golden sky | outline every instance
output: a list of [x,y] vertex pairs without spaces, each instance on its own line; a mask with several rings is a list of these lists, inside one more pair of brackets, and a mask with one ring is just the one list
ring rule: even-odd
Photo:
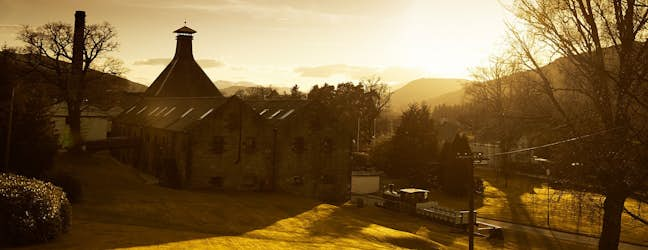
[[274,0],[262,1],[228,0],[175,1],[167,0],[0,0],[0,42],[13,46],[21,45],[15,39],[15,34],[21,24],[38,25],[53,21],[73,22],[74,10],[86,10],[86,23],[110,22],[116,27],[121,48],[114,56],[123,60],[129,71],[126,75],[128,79],[147,85],[160,73],[174,52],[175,38],[172,31],[182,26],[185,19],[190,27],[198,32],[194,38],[194,55],[212,80],[245,81],[274,86],[290,86],[296,83],[307,89],[314,84],[354,81],[372,75],[380,76],[387,82],[397,84],[423,77],[439,77],[468,78],[470,68],[486,63],[487,59],[503,41],[505,27],[503,22],[507,12],[498,0],[326,0]]

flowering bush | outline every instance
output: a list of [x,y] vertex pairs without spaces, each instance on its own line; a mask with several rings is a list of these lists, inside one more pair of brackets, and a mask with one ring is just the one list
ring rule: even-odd
[[4,173],[0,173],[0,243],[21,244],[49,241],[68,229],[70,220],[71,205],[62,189],[53,185],[53,184],[17,175]]

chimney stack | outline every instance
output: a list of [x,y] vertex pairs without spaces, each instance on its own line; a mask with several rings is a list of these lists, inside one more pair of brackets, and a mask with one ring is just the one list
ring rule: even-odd
[[84,11],[75,11],[75,18],[73,38],[72,57],[72,61],[71,63],[73,76],[78,77],[81,73],[83,65],[82,66],[83,60],[84,41],[85,25],[85,16],[86,16]]

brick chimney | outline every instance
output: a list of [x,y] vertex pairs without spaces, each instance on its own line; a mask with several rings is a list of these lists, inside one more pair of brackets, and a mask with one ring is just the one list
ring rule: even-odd
[[86,16],[84,11],[75,11],[75,18],[73,38],[72,56],[71,69],[73,76],[78,77],[81,73],[83,65],[84,36],[85,28],[85,16]]

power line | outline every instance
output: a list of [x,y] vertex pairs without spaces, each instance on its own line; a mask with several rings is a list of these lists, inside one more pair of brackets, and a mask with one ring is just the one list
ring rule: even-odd
[[583,139],[597,135],[606,133],[615,130],[622,128],[623,127],[618,127],[616,128],[608,129],[601,131],[589,134],[571,138],[546,144],[539,146],[532,147],[521,149],[506,152],[496,153],[488,155],[484,155],[489,157],[494,156],[498,156],[503,155],[514,154],[533,150],[543,148],[550,147],[561,144],[569,142],[571,142]]

